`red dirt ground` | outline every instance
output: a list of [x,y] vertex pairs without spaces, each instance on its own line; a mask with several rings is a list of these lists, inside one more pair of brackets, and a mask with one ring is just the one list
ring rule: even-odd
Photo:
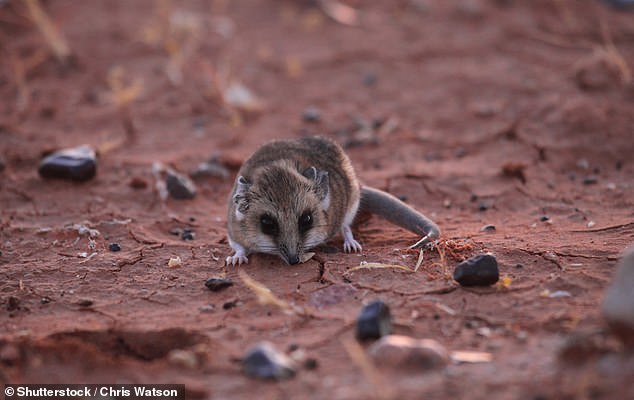
[[[634,14],[605,7],[600,1],[437,1],[347,2],[360,10],[360,26],[347,26],[330,19],[311,1],[57,1],[42,3],[75,55],[67,67],[57,63],[20,1],[0,7],[0,155],[7,164],[0,177],[0,381],[52,383],[184,383],[191,398],[347,398],[592,399],[634,398],[634,361],[607,333],[598,307],[621,250],[634,241],[634,84]],[[418,238],[373,216],[360,221],[355,232],[365,248],[362,255],[342,254],[340,238],[318,251],[314,260],[290,267],[274,257],[255,255],[241,268],[283,300],[302,307],[322,305],[318,318],[288,315],[273,306],[259,304],[255,295],[223,261],[230,251],[226,238],[226,201],[236,169],[259,145],[273,138],[302,136],[322,133],[345,144],[362,181],[402,197],[434,219],[443,231],[442,251],[428,251],[418,273],[389,269],[347,271],[364,261],[415,266],[418,254],[404,249]],[[449,349],[491,352],[491,363],[451,364],[438,372],[380,368],[377,375],[366,375],[344,346],[354,339],[354,320],[362,304],[379,297],[390,305],[398,334],[437,340]],[[283,350],[295,343],[318,363],[315,369],[300,369],[295,378],[275,384],[246,378],[239,364],[246,348],[267,339]],[[38,160],[49,151],[85,143],[101,149],[97,178],[84,184],[42,180],[37,174]],[[159,200],[151,167],[156,160],[187,173],[215,153],[230,177],[198,177],[198,196],[191,201]],[[450,278],[456,262],[484,250],[496,255],[506,284],[488,288],[460,289]],[[222,101],[220,94],[231,78],[241,82],[261,99],[258,110],[242,110]],[[216,294],[204,288],[206,278],[228,276],[237,284]],[[116,84],[131,86],[131,101],[118,110],[114,94]],[[319,123],[303,122],[302,111],[312,105],[322,110]],[[72,227],[76,223],[100,231],[93,244]],[[189,226],[196,234],[194,241],[184,241],[168,231]],[[182,268],[168,268],[169,258],[180,256]],[[112,241],[121,244],[121,253],[107,251]],[[555,291],[568,291],[570,297],[548,298]],[[495,233],[479,232],[485,224],[495,224]]]

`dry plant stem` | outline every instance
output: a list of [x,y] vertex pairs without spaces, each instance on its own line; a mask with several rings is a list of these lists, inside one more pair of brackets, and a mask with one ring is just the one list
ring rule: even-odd
[[265,304],[272,305],[278,308],[288,315],[306,315],[306,313],[299,307],[290,304],[280,299],[272,293],[272,291],[259,282],[251,278],[244,270],[241,270],[237,273],[245,285],[256,294],[259,304]]
[[357,266],[352,268],[346,271],[345,271],[344,275],[347,275],[352,272],[362,269],[398,269],[403,270],[409,272],[415,272],[407,267],[399,265],[395,265],[378,263],[372,263],[364,262]]
[[394,399],[394,393],[390,390],[391,386],[386,384],[385,380],[373,363],[366,354],[364,350],[356,341],[350,340],[345,340],[341,342],[349,356],[352,360],[361,370],[366,379],[373,387],[376,398],[383,400]]
[[632,73],[626,61],[613,42],[611,34],[604,15],[600,16],[600,24],[602,37],[604,44],[604,48],[608,58],[619,70],[621,80],[623,84],[629,84],[632,80]]
[[49,17],[42,8],[38,0],[24,0],[28,7],[30,16],[44,37],[47,43],[60,63],[66,64],[70,61],[72,54],[66,40],[53,24]]

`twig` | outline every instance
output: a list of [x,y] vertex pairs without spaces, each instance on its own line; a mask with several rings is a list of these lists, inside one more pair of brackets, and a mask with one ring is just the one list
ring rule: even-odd
[[620,229],[628,227],[634,227],[634,222],[629,222],[629,223],[614,225],[603,227],[593,229],[577,230],[572,230],[569,232],[579,233],[596,232],[600,232],[614,230]]
[[352,340],[347,340],[342,342],[345,349],[351,359],[361,370],[366,379],[373,387],[377,398],[382,399],[391,399],[395,397],[390,385],[386,384],[383,378],[372,362],[358,343]]
[[629,84],[632,80],[632,73],[626,61],[614,44],[610,31],[605,20],[605,15],[599,18],[602,37],[604,44],[604,48],[608,58],[619,70],[622,83]]
[[25,0],[28,7],[30,16],[44,37],[47,43],[60,63],[67,65],[73,55],[68,45],[66,40],[63,36],[56,28],[48,16],[42,8],[38,0]]

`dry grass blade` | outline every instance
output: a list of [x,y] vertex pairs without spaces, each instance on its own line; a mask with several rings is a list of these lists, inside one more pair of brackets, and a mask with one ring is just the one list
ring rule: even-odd
[[373,363],[366,354],[363,348],[356,342],[352,340],[344,340],[342,343],[347,353],[354,363],[358,366],[369,383],[374,387],[377,398],[386,400],[394,398],[394,393],[390,390],[390,386],[385,383],[383,378]]
[[64,64],[68,63],[72,55],[70,48],[66,40],[53,24],[49,17],[42,8],[38,0],[25,0],[28,7],[29,13],[31,18],[43,35],[45,39],[58,61]]
[[272,305],[280,309],[285,313],[291,315],[305,315],[304,311],[299,307],[290,304],[280,299],[272,293],[272,291],[259,282],[251,278],[247,273],[242,270],[238,272],[240,278],[247,287],[256,294],[259,303],[265,305]]
[[625,59],[616,47],[613,40],[605,18],[600,18],[600,24],[602,37],[607,58],[611,62],[618,68],[622,83],[629,84],[632,80],[632,73]]
[[143,83],[139,79],[129,84],[125,83],[124,76],[125,74],[123,68],[117,66],[112,68],[108,73],[107,81],[111,91],[111,101],[117,108],[122,125],[127,136],[127,141],[133,141],[136,133],[136,129],[131,115],[129,109],[129,104],[139,97],[143,88]]
[[415,271],[407,267],[399,265],[388,264],[378,263],[372,263],[363,261],[359,265],[348,270],[344,273],[347,274],[362,269],[398,269],[413,273]]
[[424,257],[424,249],[420,249],[418,259],[414,269],[414,272],[417,272],[421,265],[423,261]]

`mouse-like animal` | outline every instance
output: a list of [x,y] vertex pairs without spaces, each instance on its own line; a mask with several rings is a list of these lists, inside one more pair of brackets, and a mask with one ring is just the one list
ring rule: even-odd
[[375,214],[423,237],[410,248],[420,248],[428,245],[439,236],[440,230],[433,221],[395,197],[383,191],[360,184],[348,157],[337,143],[325,137],[310,137],[298,139],[272,141],[259,148],[241,167],[229,199],[228,216],[228,241],[235,254],[226,258],[226,263],[234,265],[248,262],[248,255],[254,253],[276,254],[290,265],[301,263],[306,251],[325,242],[340,232],[343,236],[345,252],[361,252],[362,246],[355,240],[350,227],[360,208]]

